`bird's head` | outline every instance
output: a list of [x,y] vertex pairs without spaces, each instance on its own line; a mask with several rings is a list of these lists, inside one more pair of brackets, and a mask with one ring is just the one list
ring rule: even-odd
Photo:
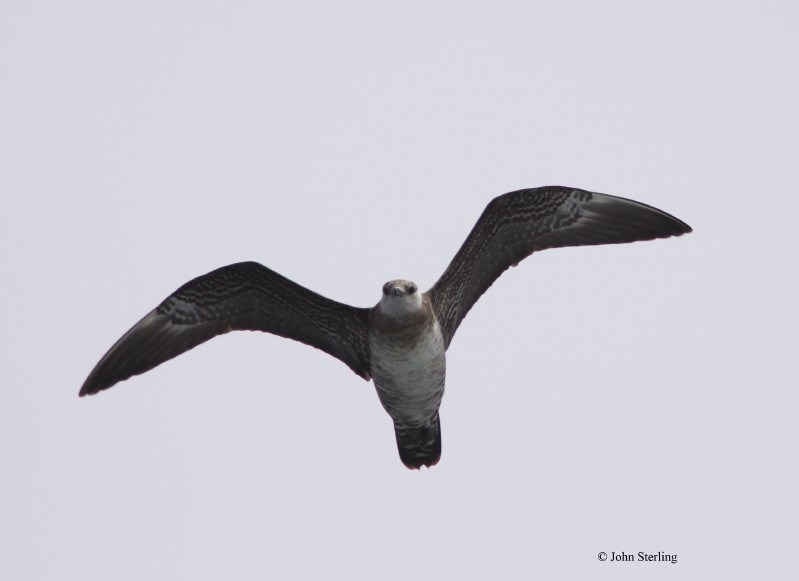
[[415,283],[405,280],[399,279],[387,282],[383,286],[380,304],[380,308],[382,312],[390,316],[401,316],[411,314],[419,311],[422,307],[422,294]]

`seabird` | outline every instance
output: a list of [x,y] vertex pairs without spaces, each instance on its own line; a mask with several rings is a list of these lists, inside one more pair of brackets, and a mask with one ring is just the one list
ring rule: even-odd
[[216,336],[235,330],[264,331],[304,343],[338,358],[365,380],[373,379],[380,402],[393,420],[400,459],[409,469],[435,465],[441,456],[441,431],[439,413],[445,385],[445,354],[459,325],[477,300],[505,270],[537,251],[559,247],[624,243],[676,236],[693,231],[686,223],[656,208],[624,198],[567,187],[553,186],[514,191],[492,199],[440,279],[424,294],[415,283],[399,279],[384,283],[380,300],[373,308],[358,308],[336,302],[311,291],[254,261],[228,265],[196,278],[180,287],[118,340],[94,368],[80,390],[80,396],[95,394],[135,375],[141,374]]

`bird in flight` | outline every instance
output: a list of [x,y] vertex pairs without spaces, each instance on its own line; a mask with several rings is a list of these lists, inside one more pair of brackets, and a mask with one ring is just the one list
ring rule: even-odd
[[435,465],[441,457],[441,428],[439,416],[445,385],[445,354],[459,325],[478,299],[502,273],[536,251],[559,247],[624,243],[676,236],[691,232],[689,225],[658,209],[629,199],[567,187],[553,186],[514,191],[491,200],[440,279],[425,293],[415,283],[400,279],[384,283],[380,300],[373,308],[358,308],[328,299],[253,261],[228,265],[196,278],[180,287],[118,340],[94,368],[80,390],[80,396],[92,395],[134,375],[141,374],[214,337],[235,330],[264,331],[304,343],[338,358],[366,381],[373,380],[382,405],[393,421],[400,460],[410,469]]

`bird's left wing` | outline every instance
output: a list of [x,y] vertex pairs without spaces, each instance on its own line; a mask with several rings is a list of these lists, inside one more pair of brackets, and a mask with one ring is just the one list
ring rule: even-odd
[[656,208],[628,199],[561,186],[551,186],[515,191],[498,197],[490,202],[444,273],[427,294],[432,301],[447,347],[464,317],[479,298],[503,272],[534,252],[557,247],[623,243],[675,236],[691,232],[691,228],[680,220]]
[[326,352],[347,364],[355,373],[369,381],[371,372],[368,344],[368,309],[356,308],[328,299],[305,288],[254,261],[226,266],[199,277],[182,286],[132,328],[107,352],[88,377],[80,391],[81,396],[94,394],[134,375],[140,374],[216,336],[235,330],[264,331],[301,342]]

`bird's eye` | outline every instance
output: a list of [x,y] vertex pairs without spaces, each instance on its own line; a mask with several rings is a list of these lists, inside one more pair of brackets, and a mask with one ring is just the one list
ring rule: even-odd
[[416,285],[414,284],[409,284],[407,288],[407,292],[412,295],[413,294],[418,290]]
[[384,295],[388,295],[390,291],[390,283],[385,283],[387,284],[384,284],[382,291]]

